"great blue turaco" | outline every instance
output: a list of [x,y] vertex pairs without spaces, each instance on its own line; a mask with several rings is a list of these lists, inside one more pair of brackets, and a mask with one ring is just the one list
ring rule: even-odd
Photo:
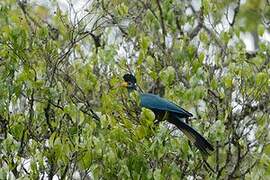
[[126,74],[123,76],[124,82],[120,84],[122,85],[120,86],[127,88],[129,92],[131,92],[135,90],[138,91],[140,98],[140,106],[146,108],[147,108],[153,111],[155,115],[155,118],[159,121],[166,120],[171,123],[173,124],[183,132],[188,138],[201,152],[204,156],[210,155],[214,150],[213,146],[199,133],[193,128],[185,122],[183,121],[185,118],[189,118],[193,116],[192,114],[174,103],[166,99],[154,94],[148,93],[143,93],[141,89],[137,86],[137,81],[134,75],[130,74]]

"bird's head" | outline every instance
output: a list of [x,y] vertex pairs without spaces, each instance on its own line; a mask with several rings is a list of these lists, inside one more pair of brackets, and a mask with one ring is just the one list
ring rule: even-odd
[[123,87],[125,87],[129,90],[136,90],[137,85],[136,84],[137,81],[134,75],[130,74],[126,74],[123,76],[124,82],[120,85]]

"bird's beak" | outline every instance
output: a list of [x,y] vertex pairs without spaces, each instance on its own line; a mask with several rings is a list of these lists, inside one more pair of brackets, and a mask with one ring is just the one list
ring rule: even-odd
[[120,87],[124,87],[127,88],[128,87],[128,83],[126,82],[122,82],[121,84],[120,82]]
[[126,82],[121,82],[123,83],[119,83],[114,87],[117,88],[122,87],[127,88],[128,87],[128,83]]

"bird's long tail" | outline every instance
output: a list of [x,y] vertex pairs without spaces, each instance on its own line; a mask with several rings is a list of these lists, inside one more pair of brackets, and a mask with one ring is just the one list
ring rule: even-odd
[[210,155],[214,150],[213,146],[200,134],[194,129],[180,119],[177,115],[173,115],[173,117],[168,119],[170,119],[171,120],[167,120],[171,123],[177,126],[188,138],[202,153],[204,155]]

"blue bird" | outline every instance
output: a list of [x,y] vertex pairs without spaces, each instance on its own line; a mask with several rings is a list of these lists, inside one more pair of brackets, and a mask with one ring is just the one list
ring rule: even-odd
[[[200,151],[203,155],[210,155],[214,150],[213,146],[199,133],[197,131],[182,120],[183,118],[187,118],[192,117],[192,114],[182,108],[174,103],[167,100],[156,95],[148,93],[144,93],[140,92],[140,106],[143,107],[147,108],[153,111],[158,122],[161,121],[166,120],[171,123],[173,124],[183,132],[188,138]],[[137,82],[135,76],[131,74],[125,74],[123,77],[124,81],[121,86],[127,88],[129,92],[133,91],[138,89],[136,83]]]

